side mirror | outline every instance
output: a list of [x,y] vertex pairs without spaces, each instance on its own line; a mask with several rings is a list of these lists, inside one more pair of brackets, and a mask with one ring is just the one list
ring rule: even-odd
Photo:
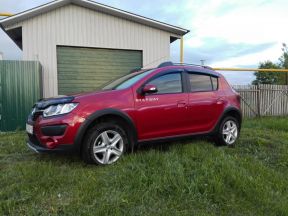
[[158,90],[156,86],[154,85],[148,84],[144,86],[142,90],[142,94],[149,94],[156,93]]

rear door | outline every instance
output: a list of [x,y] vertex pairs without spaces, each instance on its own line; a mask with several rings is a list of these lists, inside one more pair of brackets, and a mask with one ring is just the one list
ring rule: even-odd
[[141,95],[137,94],[135,103],[135,107],[137,111],[137,126],[140,140],[150,139],[164,137],[173,136],[181,134],[186,133],[187,129],[187,117],[188,93],[184,92],[183,81],[183,76],[182,72],[170,72],[153,78],[145,84],[151,84],[157,86],[158,92],[153,94]]
[[189,123],[189,129],[191,133],[198,133],[207,132],[211,130],[215,124],[218,118],[221,113],[222,107],[223,105],[220,97],[218,93],[218,77],[209,75],[197,72],[187,72],[187,79],[189,88],[188,105],[189,103],[188,110],[188,116],[187,116]]

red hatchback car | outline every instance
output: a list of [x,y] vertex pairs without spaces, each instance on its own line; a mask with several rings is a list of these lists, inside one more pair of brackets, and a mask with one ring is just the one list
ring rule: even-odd
[[100,91],[64,97],[44,99],[37,102],[27,120],[26,129],[29,139],[27,145],[37,152],[44,152],[64,150],[75,150],[80,153],[84,161],[88,163],[105,164],[111,164],[117,161],[126,151],[131,150],[139,143],[147,141],[161,140],[171,138],[203,134],[212,136],[217,144],[231,146],[235,144],[240,132],[242,118],[240,106],[240,96],[229,85],[222,75],[207,67],[178,64],[167,62],[162,64],[157,68],[131,73],[114,81],[103,87]]

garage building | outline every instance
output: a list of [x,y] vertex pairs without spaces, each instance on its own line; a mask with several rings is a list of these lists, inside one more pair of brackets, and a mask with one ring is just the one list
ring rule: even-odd
[[127,73],[132,69],[139,67],[150,68],[170,59],[170,44],[184,35],[189,32],[188,30],[161,22],[108,6],[87,0],[58,0],[32,9],[1,20],[0,25],[10,37],[23,51],[23,60],[37,60],[41,63],[43,70],[43,91],[44,97],[48,97],[84,91],[89,91],[97,88],[112,79],[123,75]]

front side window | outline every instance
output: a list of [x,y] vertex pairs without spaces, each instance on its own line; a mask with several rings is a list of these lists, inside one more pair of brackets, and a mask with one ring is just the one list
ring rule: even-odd
[[211,76],[202,74],[189,74],[189,79],[191,87],[191,92],[209,91],[213,91],[213,87],[212,83]]
[[138,73],[132,73],[119,78],[114,81],[113,81],[106,85],[101,89],[105,90],[119,90],[124,89],[130,87],[138,81],[147,75],[153,72],[155,70],[148,70]]
[[154,94],[160,94],[177,93],[181,93],[182,91],[182,83],[181,74],[179,73],[169,73],[171,74],[166,74],[156,78],[146,84],[156,85],[158,91]]

